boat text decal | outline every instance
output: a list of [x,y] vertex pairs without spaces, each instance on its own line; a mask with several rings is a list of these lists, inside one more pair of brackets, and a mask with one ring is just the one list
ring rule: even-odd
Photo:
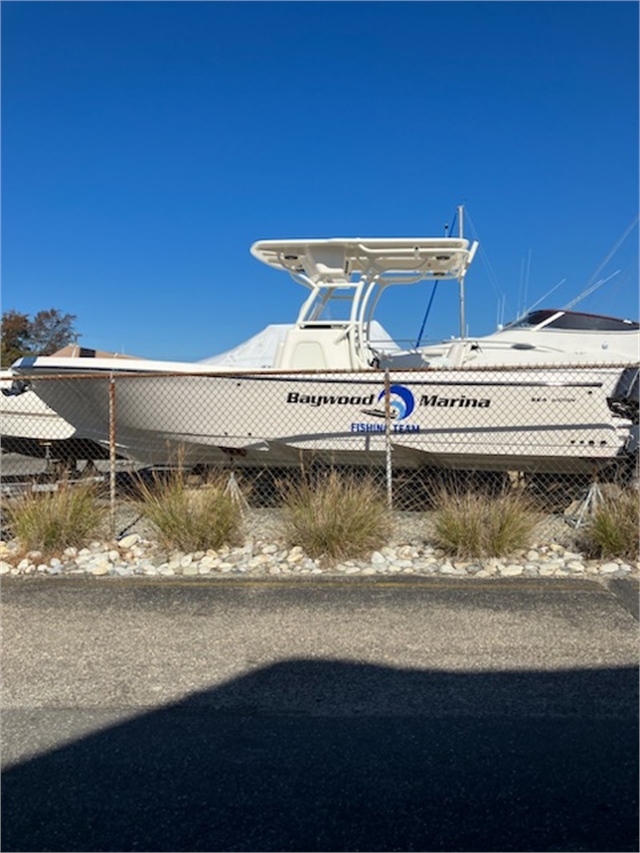
[[[360,406],[362,414],[376,418],[379,422],[353,422],[350,426],[350,432],[385,432],[386,424],[380,421],[386,421],[387,416],[386,399],[387,390],[383,388],[378,394],[360,395],[310,395],[297,392],[288,392],[286,402],[290,404],[306,405],[316,408],[328,405]],[[406,422],[416,408],[416,399],[410,389],[401,384],[392,384],[389,388],[389,417],[392,422],[391,426],[392,432],[420,432],[420,425]],[[455,397],[446,397],[436,394],[421,394],[418,403],[418,407],[441,408],[488,408],[491,404],[490,399],[462,395]]]

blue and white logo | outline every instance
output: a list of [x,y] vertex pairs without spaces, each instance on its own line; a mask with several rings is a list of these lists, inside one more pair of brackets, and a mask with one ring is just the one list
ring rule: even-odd
[[[415,406],[415,401],[412,392],[404,386],[394,384],[390,386],[390,400],[391,416],[396,420],[402,420],[408,418],[414,410]],[[377,401],[384,404],[386,391],[383,389],[378,396]]]

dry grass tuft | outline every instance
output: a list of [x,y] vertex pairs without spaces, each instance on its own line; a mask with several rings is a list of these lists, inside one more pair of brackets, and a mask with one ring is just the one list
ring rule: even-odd
[[474,491],[462,492],[443,490],[440,495],[435,514],[435,534],[436,544],[448,553],[463,558],[496,557],[505,556],[529,546],[534,528],[540,516],[533,510],[530,502],[521,492],[505,492],[494,497]]
[[188,552],[201,550],[216,549],[226,544],[239,544],[242,523],[242,512],[237,492],[229,488],[229,479],[222,476],[215,477],[199,488],[188,486],[184,472],[178,471],[165,480],[157,478],[151,484],[140,483],[138,490],[144,516],[156,527],[163,545]]
[[298,545],[312,558],[326,557],[331,561],[364,558],[388,542],[392,526],[384,495],[370,478],[360,479],[347,475],[340,475],[334,470],[314,478],[304,477],[301,482],[288,488],[284,495],[285,530],[289,545]]
[[91,538],[96,535],[108,512],[108,508],[99,502],[97,488],[91,483],[69,484],[62,481],[53,492],[27,492],[7,503],[4,511],[12,533],[25,551],[40,551],[45,555],[54,555],[69,547],[81,547]]
[[620,558],[628,560],[637,560],[639,555],[639,535],[640,493],[634,489],[621,489],[609,490],[598,503],[592,517],[585,528],[581,544],[588,555],[595,558]]

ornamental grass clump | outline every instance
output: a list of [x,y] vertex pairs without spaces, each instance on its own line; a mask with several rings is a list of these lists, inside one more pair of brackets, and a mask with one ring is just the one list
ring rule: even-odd
[[95,483],[84,483],[70,484],[62,481],[53,491],[39,492],[27,492],[8,502],[5,508],[6,519],[12,534],[18,541],[24,551],[40,551],[48,556],[58,553],[69,547],[81,547],[97,535],[108,513],[108,507],[99,500]]
[[460,558],[502,557],[529,546],[533,531],[539,519],[527,498],[519,492],[505,492],[496,496],[491,496],[473,491],[459,492],[444,489],[440,494],[434,521],[436,544],[446,552]]
[[178,549],[186,552],[212,549],[239,543],[242,520],[242,511],[237,492],[230,488],[228,479],[217,477],[197,488],[189,486],[183,473],[177,471],[166,480],[156,479],[151,484],[140,483],[139,494],[143,514],[157,529],[163,546]]
[[365,558],[385,544],[390,537],[392,525],[384,495],[370,478],[361,479],[331,471],[313,478],[304,476],[300,483],[288,487],[284,495],[285,532],[289,546],[300,546],[310,558],[326,558],[330,561]]
[[596,558],[620,558],[628,560],[637,560],[639,555],[639,531],[640,495],[636,489],[616,489],[605,494],[597,504],[591,518],[585,527],[581,544],[588,556]]

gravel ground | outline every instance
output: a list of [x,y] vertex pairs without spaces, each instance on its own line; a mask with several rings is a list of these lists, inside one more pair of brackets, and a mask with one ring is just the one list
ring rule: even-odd
[[21,553],[15,542],[0,542],[0,575],[41,577],[79,575],[98,577],[173,576],[196,577],[332,575],[383,575],[445,576],[465,578],[518,577],[551,577],[602,580],[640,577],[640,566],[620,559],[603,561],[589,559],[579,550],[579,533],[562,518],[550,516],[541,521],[528,549],[514,553],[505,558],[461,559],[449,556],[432,543],[433,518],[427,513],[396,512],[393,516],[393,534],[388,544],[364,558],[332,562],[308,557],[300,546],[287,544],[281,510],[249,508],[244,512],[243,541],[237,546],[189,553],[165,547],[160,543],[153,527],[130,502],[118,505],[115,521],[116,539],[106,533],[84,548],[66,548],[63,554],[49,558],[37,551]]

